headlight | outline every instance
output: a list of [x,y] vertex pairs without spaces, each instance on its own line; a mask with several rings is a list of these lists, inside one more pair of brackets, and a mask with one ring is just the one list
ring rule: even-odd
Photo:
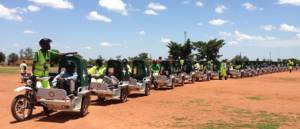
[[171,75],[170,77],[171,79],[175,78],[174,75]]
[[27,80],[26,85],[31,86],[32,84],[32,80]]

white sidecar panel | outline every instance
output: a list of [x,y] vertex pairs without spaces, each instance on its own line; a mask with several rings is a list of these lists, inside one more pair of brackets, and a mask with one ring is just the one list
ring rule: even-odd
[[39,88],[37,93],[37,97],[38,97],[42,99],[51,100],[65,100],[67,98],[67,94],[65,90],[61,89],[47,89]]

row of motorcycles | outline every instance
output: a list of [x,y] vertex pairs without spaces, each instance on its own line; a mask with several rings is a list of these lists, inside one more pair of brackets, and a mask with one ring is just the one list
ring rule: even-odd
[[[50,74],[50,77],[32,77],[26,81],[26,85],[16,88],[14,92],[25,92],[17,96],[13,100],[11,106],[11,112],[14,118],[18,121],[22,121],[30,119],[32,116],[33,110],[37,107],[42,107],[45,115],[50,116],[52,112],[61,111],[67,111],[78,112],[82,117],[88,114],[88,108],[90,104],[92,95],[99,97],[96,101],[100,104],[110,100],[118,100],[123,103],[127,101],[129,96],[133,94],[140,94],[146,96],[150,95],[150,91],[153,89],[157,89],[166,88],[173,89],[177,86],[182,86],[188,83],[194,83],[198,81],[208,81],[212,79],[233,78],[238,78],[256,76],[269,73],[288,71],[287,67],[270,66],[262,67],[258,69],[248,68],[237,70],[228,70],[226,75],[221,75],[219,71],[199,70],[193,69],[193,63],[190,61],[185,61],[184,65],[180,65],[180,61],[160,61],[160,70],[156,72],[150,72],[149,68],[143,60],[132,60],[132,71],[131,75],[126,74],[122,62],[118,60],[110,60],[107,62],[106,75],[102,77],[102,81],[90,81],[96,79],[91,79],[87,72],[87,67],[81,56],[77,55],[69,55],[63,57],[59,63],[57,71]],[[76,70],[78,77],[75,82],[75,93],[69,94],[68,89],[58,88],[45,89],[36,87],[43,81],[51,81],[56,75],[62,71],[66,63],[71,61],[76,64]]]

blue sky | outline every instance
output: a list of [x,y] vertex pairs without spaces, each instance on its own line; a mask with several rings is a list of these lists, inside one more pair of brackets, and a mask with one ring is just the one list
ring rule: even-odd
[[15,52],[22,48],[30,47],[36,49],[38,48],[38,41],[43,37],[47,37],[53,39],[53,47],[58,49],[63,52],[72,51],[77,51],[87,58],[94,58],[101,54],[106,58],[115,57],[119,55],[123,57],[134,56],[141,52],[148,52],[154,58],[161,56],[165,57],[169,54],[165,43],[171,40],[181,42],[184,40],[183,32],[186,31],[188,36],[192,41],[203,40],[205,41],[214,38],[225,39],[226,45],[221,49],[222,58],[231,58],[241,52],[252,59],[261,58],[269,58],[269,53],[272,53],[272,59],[293,57],[300,58],[300,0],[200,0],[0,0],[0,50],[6,53]]

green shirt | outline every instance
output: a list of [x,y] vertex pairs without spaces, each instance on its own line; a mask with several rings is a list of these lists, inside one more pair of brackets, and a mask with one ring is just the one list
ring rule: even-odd
[[[53,50],[48,50],[49,58],[50,56],[50,61],[53,61],[58,59],[58,57],[59,53]],[[33,60],[34,62],[38,62],[39,59],[38,55],[39,51],[35,52]],[[42,52],[45,58],[46,52],[43,52],[42,50]]]
[[160,65],[158,64],[152,64],[151,66],[151,70],[152,72],[156,72],[160,70]]

